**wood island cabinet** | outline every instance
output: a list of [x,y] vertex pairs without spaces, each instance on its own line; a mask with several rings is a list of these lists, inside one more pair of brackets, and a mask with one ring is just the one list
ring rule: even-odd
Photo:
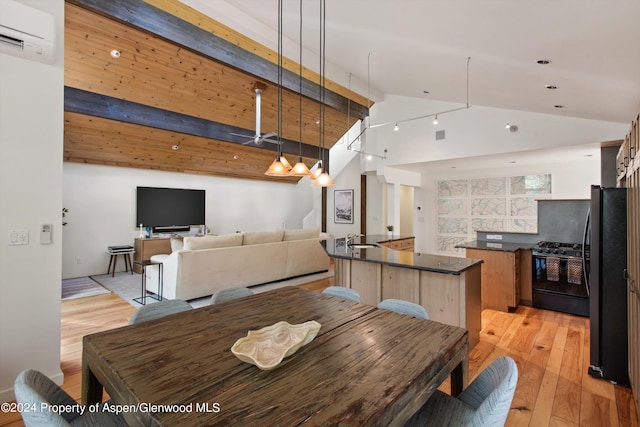
[[[135,252],[134,257],[134,261],[138,261],[149,260],[153,255],[162,254],[171,254],[171,247],[170,238],[155,238],[153,237],[144,239],[136,238],[134,244],[134,248]],[[134,264],[134,272],[142,274],[142,268],[140,265]]]
[[[479,341],[481,325],[481,263],[476,264],[458,273],[448,273],[443,270],[432,271],[416,268],[411,261],[416,255],[408,252],[399,252],[399,257],[393,257],[394,265],[387,264],[384,259],[376,260],[376,254],[367,260],[353,257],[344,258],[340,257],[334,259],[335,273],[334,277],[336,285],[355,289],[360,294],[362,303],[375,306],[383,300],[390,298],[400,299],[422,305],[427,311],[430,319],[451,325],[466,328],[469,332],[469,348],[473,349]],[[425,258],[432,255],[422,254]],[[382,251],[378,248],[372,251]],[[438,255],[432,258],[439,259]]]
[[466,248],[466,258],[480,259],[484,261],[482,265],[482,281],[481,285],[482,293],[482,309],[486,308],[506,312],[514,311],[520,301],[520,270],[521,266],[520,257],[520,250],[510,251],[475,249]]

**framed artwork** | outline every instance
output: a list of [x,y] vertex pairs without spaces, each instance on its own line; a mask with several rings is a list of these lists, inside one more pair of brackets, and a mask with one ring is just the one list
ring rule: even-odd
[[334,190],[334,223],[342,223],[353,224],[353,198],[354,190]]

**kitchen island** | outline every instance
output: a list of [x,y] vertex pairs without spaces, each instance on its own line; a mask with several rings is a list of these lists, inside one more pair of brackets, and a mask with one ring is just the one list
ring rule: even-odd
[[467,257],[473,259],[480,259],[484,261],[482,272],[482,309],[486,308],[506,312],[514,312],[519,304],[532,305],[531,262],[531,248],[534,244],[521,242],[499,242],[491,241],[476,240],[455,246],[459,248],[464,248]]
[[478,343],[481,324],[481,260],[395,250],[388,247],[389,241],[410,239],[410,237],[396,236],[392,238],[382,235],[369,235],[362,237],[356,237],[348,246],[344,238],[323,241],[322,243],[328,255],[334,260],[336,285],[354,289],[359,292],[363,303],[376,306],[383,299],[396,298],[420,304],[427,310],[430,319],[465,328],[469,331],[469,341],[471,349]]

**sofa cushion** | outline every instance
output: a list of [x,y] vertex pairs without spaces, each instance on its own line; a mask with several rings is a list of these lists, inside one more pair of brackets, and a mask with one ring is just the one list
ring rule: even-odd
[[283,238],[284,232],[283,230],[275,230],[277,231],[254,232],[247,232],[243,233],[243,245],[247,245],[260,244],[268,243],[281,242]]
[[164,262],[168,257],[170,255],[166,254],[155,254],[157,255],[153,255],[150,257],[150,261],[158,263],[164,263]]
[[183,249],[188,250],[194,250],[218,248],[237,246],[242,245],[243,239],[243,235],[238,233],[234,234],[215,236],[199,236],[197,237],[193,236],[184,238],[184,244]]
[[172,237],[170,240],[171,249],[172,253],[174,251],[183,249],[184,244],[183,237]]
[[314,228],[312,229],[303,229],[289,230],[285,230],[283,239],[284,241],[299,240],[315,238],[319,238],[320,234],[319,228]]

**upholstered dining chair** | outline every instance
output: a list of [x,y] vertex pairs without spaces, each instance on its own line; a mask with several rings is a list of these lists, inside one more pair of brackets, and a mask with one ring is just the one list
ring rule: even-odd
[[230,288],[219,291],[213,294],[210,300],[210,304],[222,303],[228,301],[249,296],[254,295],[253,291],[245,287],[239,287],[235,288]]
[[129,325],[135,324],[163,317],[172,314],[190,310],[193,308],[188,302],[178,299],[173,300],[167,300],[154,303],[139,307],[129,319]]
[[506,355],[495,360],[456,398],[437,390],[420,410],[404,426],[489,426],[493,427],[504,426],[516,388],[518,376],[518,370],[515,361]]
[[52,407],[66,405],[70,408],[81,407],[73,398],[46,376],[38,371],[30,369],[20,373],[14,382],[14,392],[18,404],[29,409],[21,411],[22,418],[26,427],[43,427],[47,426],[60,427],[74,425],[99,426],[128,426],[121,416],[109,411],[102,411],[90,412],[85,410],[82,414],[78,411],[71,411],[61,414],[47,408],[48,404]]
[[351,300],[356,302],[360,302],[361,300],[359,293],[353,289],[340,286],[331,286],[324,289],[321,293],[341,298]]
[[384,309],[396,312],[396,313],[408,315],[423,319],[429,319],[428,313],[425,308],[418,304],[402,300],[396,299],[385,299],[379,303],[377,307],[381,309]]

